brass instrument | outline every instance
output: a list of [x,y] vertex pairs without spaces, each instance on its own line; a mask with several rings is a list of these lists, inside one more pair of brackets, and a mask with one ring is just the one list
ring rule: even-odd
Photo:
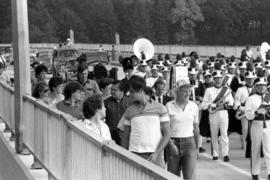
[[245,116],[245,112],[240,110],[237,110],[237,111],[235,115],[236,119],[240,120],[244,118]]
[[137,58],[141,60],[150,60],[154,55],[154,46],[148,39],[144,38],[140,38],[136,40],[133,45],[133,51]]
[[226,97],[230,94],[230,92],[228,93],[222,97],[219,101],[215,103],[216,105],[216,107],[210,107],[209,109],[209,113],[212,114],[223,108],[229,103],[225,101]]
[[270,46],[267,42],[263,42],[261,45],[260,50],[261,57],[263,60],[264,63],[266,60],[266,55],[269,50],[270,50]]

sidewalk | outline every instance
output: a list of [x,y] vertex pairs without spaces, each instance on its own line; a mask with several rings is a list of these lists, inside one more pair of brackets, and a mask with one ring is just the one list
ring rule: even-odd
[[[17,154],[20,159],[21,159],[24,164],[29,170],[33,177],[37,180],[48,180],[48,173],[43,169],[39,169],[37,170],[31,169],[31,166],[33,162],[33,156],[31,155],[21,155]],[[14,151],[15,153],[15,141],[11,141],[9,140],[11,135],[11,133],[6,133],[3,131],[5,127],[4,123],[1,122],[0,125],[0,131],[4,136],[6,140],[7,140]]]

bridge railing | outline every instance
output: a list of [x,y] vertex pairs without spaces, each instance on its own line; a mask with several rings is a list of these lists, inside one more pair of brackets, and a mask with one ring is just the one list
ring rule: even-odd
[[[20,129],[23,135],[23,142],[36,158],[48,172],[51,179],[56,179],[73,180],[77,179],[84,180],[88,179],[103,180],[116,179],[118,180],[125,179],[134,180],[132,179],[144,180],[159,179],[163,180],[168,179],[179,179],[179,178],[155,165],[139,157],[117,145],[109,143],[99,136],[95,134],[86,128],[82,121],[75,120],[70,116],[59,111],[30,96],[26,95],[23,98],[23,118]],[[14,104],[12,105],[11,100],[14,95],[14,90],[7,85],[0,83],[0,101],[4,98],[6,103],[1,103],[0,114],[9,124],[14,124],[11,114],[14,114]],[[7,119],[5,118],[11,118],[11,121]]]

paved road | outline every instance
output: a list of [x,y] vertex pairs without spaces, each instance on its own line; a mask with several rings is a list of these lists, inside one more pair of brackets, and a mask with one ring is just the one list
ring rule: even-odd
[[[230,138],[230,149],[229,154],[231,161],[228,163],[223,162],[222,156],[221,158],[220,156],[218,161],[213,161],[212,159],[210,147],[210,143],[204,143],[204,147],[206,148],[206,153],[204,153],[200,154],[197,167],[197,176],[196,180],[249,180],[251,179],[250,170],[250,159],[245,158],[244,156],[244,152],[241,148],[241,144],[239,135],[237,134],[231,134],[229,140]],[[267,179],[266,167],[264,162],[262,158],[261,165],[261,179]]]

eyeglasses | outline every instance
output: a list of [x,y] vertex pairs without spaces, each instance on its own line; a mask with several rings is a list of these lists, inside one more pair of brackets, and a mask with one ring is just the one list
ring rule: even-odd
[[93,89],[91,88],[86,88],[87,91],[93,91]]
[[45,93],[49,91],[49,90],[50,89],[46,89],[42,91]]

